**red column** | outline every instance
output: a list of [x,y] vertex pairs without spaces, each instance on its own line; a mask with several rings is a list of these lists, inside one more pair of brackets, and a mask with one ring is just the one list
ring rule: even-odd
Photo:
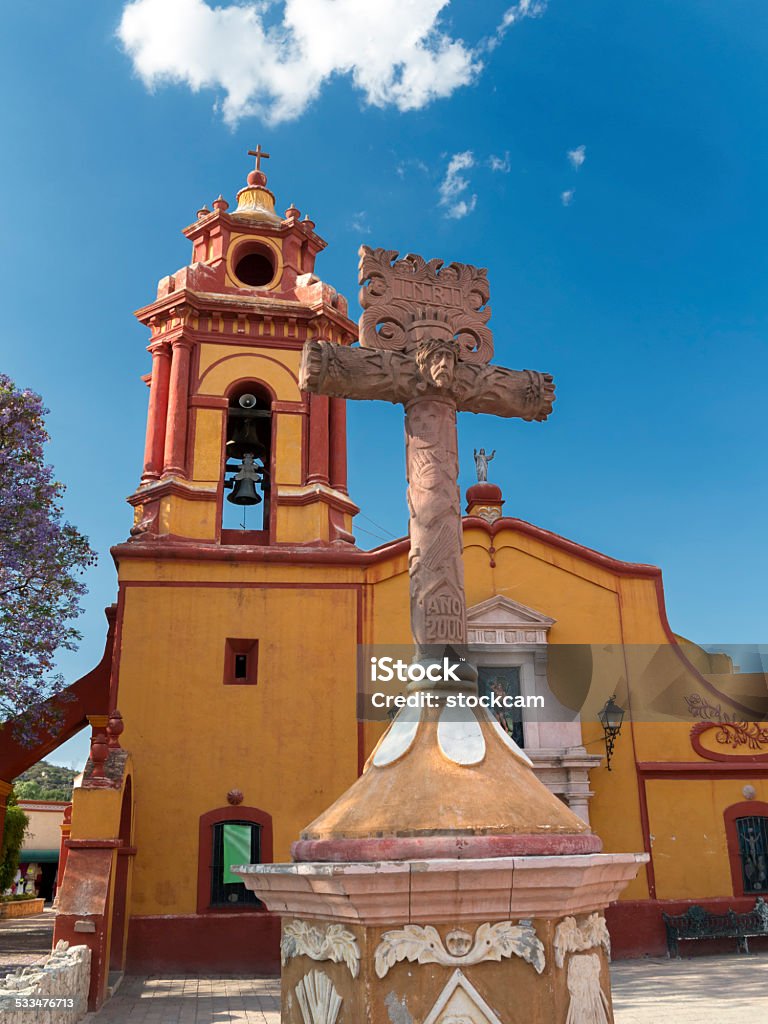
[[347,494],[347,442],[346,419],[346,399],[330,398],[330,414],[329,421],[330,443],[330,487]]
[[329,483],[329,400],[327,396],[312,394],[310,398],[309,437],[308,483]]
[[166,429],[165,435],[163,475],[186,475],[186,440],[191,348],[193,344],[188,338],[180,337],[172,341],[172,356]]
[[58,907],[60,891],[63,883],[67,857],[69,850],[67,843],[71,836],[72,803],[69,803],[65,809],[61,826],[61,834],[59,858],[56,881],[56,892],[53,906]]
[[164,342],[157,342],[149,347],[153,359],[151,379],[144,462],[142,482],[158,479],[162,470],[168,405],[171,355],[169,346]]

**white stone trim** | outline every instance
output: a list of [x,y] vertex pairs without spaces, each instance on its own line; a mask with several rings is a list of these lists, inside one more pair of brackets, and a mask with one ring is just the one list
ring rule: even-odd
[[589,771],[602,763],[601,756],[588,754],[584,747],[579,714],[561,706],[549,687],[547,671],[548,633],[556,620],[535,609],[501,595],[496,595],[467,609],[468,645],[471,659],[478,668],[520,668],[520,692],[523,697],[542,696],[556,721],[544,722],[522,716],[525,753],[530,757],[539,778],[589,825],[588,801],[594,795],[589,784]]
[[480,644],[546,644],[548,632],[555,620],[529,607],[501,595],[497,595],[468,609],[467,614],[468,641],[469,645]]

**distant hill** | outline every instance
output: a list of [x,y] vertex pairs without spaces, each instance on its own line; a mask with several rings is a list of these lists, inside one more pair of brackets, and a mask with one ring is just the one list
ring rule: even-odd
[[19,800],[47,800],[70,801],[72,797],[73,784],[74,778],[80,773],[72,769],[55,765],[43,760],[20,775],[13,783],[15,796]]

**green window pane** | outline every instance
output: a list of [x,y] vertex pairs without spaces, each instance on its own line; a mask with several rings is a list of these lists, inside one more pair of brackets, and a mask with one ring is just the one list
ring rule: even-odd
[[251,863],[251,843],[252,827],[248,825],[230,824],[226,822],[223,826],[223,853],[222,880],[223,884],[242,884],[242,879],[231,872],[231,867]]

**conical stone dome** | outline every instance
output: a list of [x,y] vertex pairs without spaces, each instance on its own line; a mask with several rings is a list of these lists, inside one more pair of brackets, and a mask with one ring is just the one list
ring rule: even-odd
[[337,801],[305,829],[293,851],[296,860],[366,860],[377,850],[388,859],[443,856],[506,856],[514,854],[582,853],[600,851],[601,843],[585,823],[539,780],[528,757],[493,717],[482,707],[448,707],[446,695],[433,692],[432,706],[402,709],[371,755],[361,776]]

